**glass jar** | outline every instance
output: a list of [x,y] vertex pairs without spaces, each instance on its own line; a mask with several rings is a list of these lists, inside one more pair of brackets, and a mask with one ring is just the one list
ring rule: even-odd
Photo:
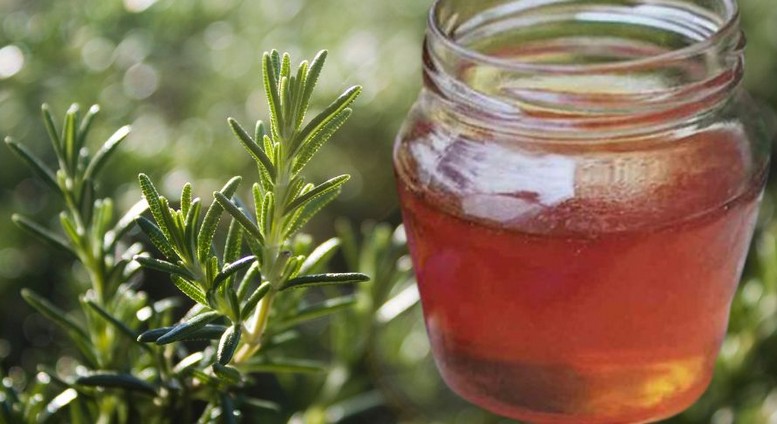
[[766,175],[769,144],[757,111],[741,88],[744,41],[734,0],[437,0],[431,11],[423,55],[424,86],[395,143],[394,162],[401,204],[433,354],[445,382],[461,396],[496,413],[533,422],[564,423],[643,423],[673,415],[694,402],[707,387],[727,324],[730,305],[745,260]]

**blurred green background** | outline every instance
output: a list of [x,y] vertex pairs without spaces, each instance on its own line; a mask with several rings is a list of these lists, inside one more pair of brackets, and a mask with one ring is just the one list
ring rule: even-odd
[[[309,171],[317,178],[346,172],[353,176],[342,197],[317,220],[317,236],[329,235],[333,216],[344,216],[355,222],[366,220],[399,222],[391,168],[392,140],[420,85],[420,49],[429,0],[194,0],[184,1],[162,0],[0,0],[0,137],[11,135],[48,159],[52,159],[39,118],[40,103],[48,102],[61,117],[71,101],[86,106],[98,102],[104,110],[95,130],[95,144],[119,126],[130,122],[134,130],[104,182],[103,193],[119,193],[119,209],[124,209],[140,198],[134,179],[139,171],[150,173],[170,195],[189,179],[203,198],[232,175],[253,175],[252,162],[228,131],[227,115],[246,123],[268,115],[259,80],[259,55],[270,47],[291,52],[294,61],[312,57],[321,47],[331,51],[317,99],[323,102],[354,83],[366,87],[352,118]],[[773,218],[771,187],[746,275],[734,305],[730,333],[724,345],[714,383],[703,399],[673,423],[777,423],[777,223]],[[77,284],[79,271],[62,272],[68,262],[25,236],[9,221],[12,211],[48,218],[56,208],[46,191],[6,149],[0,152],[0,357],[3,370],[12,373],[35,369],[35,364],[60,348],[55,330],[20,301],[19,290],[25,285],[62,302],[71,294],[68,284]],[[459,401],[442,387],[432,365],[417,309],[376,337],[386,348],[373,360],[373,374],[390,407],[380,422],[447,423],[511,422],[493,417]],[[746,85],[771,120],[777,108],[777,4],[772,0],[741,0],[743,24],[748,37]]]

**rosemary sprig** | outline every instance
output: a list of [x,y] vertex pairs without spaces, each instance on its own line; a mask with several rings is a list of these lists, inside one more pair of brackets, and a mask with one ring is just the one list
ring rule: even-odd
[[[251,134],[232,117],[227,120],[236,137],[256,163],[259,179],[251,185],[251,208],[235,196],[242,178],[235,177],[213,195],[215,199],[202,217],[202,201],[193,197],[191,185],[184,186],[180,198],[180,209],[174,209],[146,175],[140,174],[140,185],[153,219],[140,218],[137,223],[165,258],[155,259],[142,254],[134,258],[143,266],[167,273],[178,288],[198,304],[178,325],[168,328],[154,328],[140,335],[139,341],[165,344],[184,341],[207,332],[208,338],[219,337],[209,371],[195,375],[204,383],[219,391],[202,417],[207,420],[217,401],[221,411],[233,410],[232,399],[222,390],[246,380],[243,374],[299,362],[295,359],[271,360],[258,354],[268,337],[292,326],[342,310],[355,302],[348,296],[331,298],[318,305],[302,307],[298,290],[322,285],[349,284],[369,280],[364,273],[314,273],[322,261],[330,257],[333,243],[329,241],[314,249],[297,232],[321,209],[336,198],[349,175],[341,175],[318,184],[308,183],[300,173],[315,154],[345,122],[351,113],[350,106],[361,92],[360,86],[349,88],[320,113],[305,122],[313,91],[325,62],[326,52],[322,51],[309,63],[304,60],[293,74],[290,55],[271,50],[262,57],[263,80],[270,111],[269,127],[259,120]],[[223,211],[232,218],[222,252],[214,248],[214,237]],[[311,369],[309,364],[294,370]],[[244,256],[244,245],[250,253]]]
[[[54,170],[22,144],[6,137],[6,145],[62,200],[63,208],[59,216],[60,230],[54,230],[25,216],[16,214],[11,218],[19,227],[53,247],[68,253],[82,266],[89,278],[90,288],[80,296],[80,310],[75,315],[28,289],[22,290],[22,297],[29,305],[63,329],[80,354],[80,360],[86,371],[79,374],[62,376],[50,371],[42,371],[43,380],[63,381],[63,391],[45,403],[42,390],[35,401],[37,408],[24,408],[17,422],[42,422],[69,405],[92,401],[95,408],[82,410],[82,420],[107,422],[116,414],[126,414],[131,406],[118,401],[115,393],[94,388],[121,388],[124,392],[156,396],[158,390],[168,383],[162,372],[145,373],[143,380],[135,375],[159,362],[154,351],[135,340],[141,322],[136,311],[156,306],[148,304],[146,296],[135,291],[129,284],[139,269],[132,258],[143,251],[141,244],[125,245],[119,243],[135,220],[147,207],[145,202],[139,202],[122,217],[115,220],[112,198],[97,198],[97,178],[118,147],[128,136],[130,129],[127,125],[119,129],[93,153],[87,146],[88,133],[99,110],[95,104],[82,117],[79,106],[74,103],[67,111],[60,132],[56,128],[54,116],[47,105],[42,106],[43,119],[57,160],[58,169]],[[148,315],[146,320],[155,325],[164,324],[168,314],[161,312]],[[167,405],[169,398],[160,394],[157,405]]]

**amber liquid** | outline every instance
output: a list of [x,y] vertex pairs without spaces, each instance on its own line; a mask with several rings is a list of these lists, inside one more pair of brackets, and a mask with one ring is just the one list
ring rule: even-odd
[[[643,201],[628,205],[592,197],[563,201],[521,225],[501,224],[470,217],[456,207],[456,195],[419,190],[411,177],[398,172],[399,192],[427,327],[437,365],[447,384],[461,396],[499,414],[536,423],[645,423],[673,415],[693,403],[707,387],[727,323],[729,309],[752,233],[763,177],[745,180],[740,153],[721,134],[707,134],[715,140],[695,159],[720,162],[704,171],[677,176]],[[577,214],[593,210],[604,220],[590,231],[566,226]],[[660,214],[651,210],[651,203],[674,204]],[[688,206],[691,198],[693,204],[717,204],[701,212]]]

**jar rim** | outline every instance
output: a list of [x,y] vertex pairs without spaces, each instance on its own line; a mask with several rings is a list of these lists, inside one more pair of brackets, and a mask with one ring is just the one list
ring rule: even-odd
[[[428,26],[429,30],[436,40],[461,58],[511,71],[532,73],[541,72],[557,74],[611,72],[623,71],[643,67],[647,67],[657,64],[687,59],[713,49],[729,37],[740,34],[739,23],[740,11],[736,0],[720,0],[725,8],[725,14],[718,14],[721,22],[713,31],[702,39],[681,47],[647,56],[607,62],[591,63],[554,64],[533,62],[512,58],[505,58],[485,53],[466,46],[457,41],[452,35],[442,28],[441,15],[441,9],[451,0],[435,0],[428,15]],[[533,1],[538,5],[546,5],[567,0],[551,0],[549,1]],[[744,37],[735,48],[740,49],[744,47]],[[532,0],[512,0],[516,2],[532,2]]]

